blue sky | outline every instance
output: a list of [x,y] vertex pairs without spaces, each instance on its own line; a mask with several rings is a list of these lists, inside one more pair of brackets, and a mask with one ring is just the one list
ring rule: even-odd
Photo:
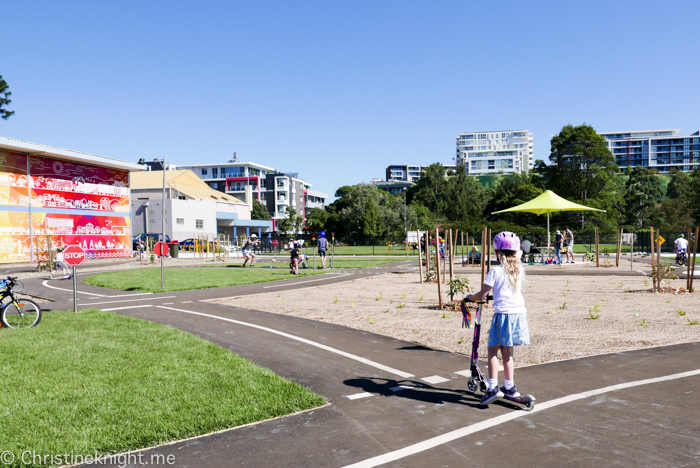
[[3,2],[1,74],[11,87],[15,115],[0,124],[2,136],[134,161],[165,156],[175,164],[226,162],[236,150],[240,159],[298,173],[315,188],[332,195],[338,187],[382,177],[388,164],[452,163],[458,133],[525,128],[534,133],[535,158],[549,160],[549,138],[567,124],[589,123],[601,132],[679,127],[685,136],[700,129],[700,61],[698,55],[700,12],[696,2],[631,2],[627,1],[549,2],[405,1],[257,2],[93,2]]

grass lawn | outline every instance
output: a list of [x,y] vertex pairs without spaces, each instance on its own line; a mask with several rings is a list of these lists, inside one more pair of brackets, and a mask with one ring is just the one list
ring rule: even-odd
[[23,330],[0,329],[0,352],[3,357],[0,385],[4,401],[0,411],[0,436],[3,451],[10,450],[17,458],[12,466],[42,466],[21,464],[20,456],[23,451],[33,451],[38,454],[70,454],[77,455],[117,453],[233,427],[314,407],[324,404],[323,398],[310,391],[207,341],[185,332],[166,326],[98,310],[86,310],[76,314],[69,312],[48,312],[37,327]]
[[[290,275],[286,260],[275,263],[259,263],[253,268],[241,268],[239,264],[231,265],[215,265],[198,268],[166,268],[165,273],[165,281],[166,291],[175,291],[214,288],[274,281],[327,273],[330,270],[312,270],[313,258],[308,261],[309,269],[300,269],[297,277]],[[134,270],[123,270],[112,272],[95,274],[84,279],[85,282],[92,285],[130,291],[147,292],[161,292],[161,277],[159,268],[149,268]],[[399,260],[386,259],[378,260],[362,258],[335,259],[334,268],[363,268],[390,263],[394,263]],[[279,269],[263,268],[263,265],[277,265]],[[317,258],[317,268],[321,265],[321,261]],[[330,258],[326,263],[330,267]]]

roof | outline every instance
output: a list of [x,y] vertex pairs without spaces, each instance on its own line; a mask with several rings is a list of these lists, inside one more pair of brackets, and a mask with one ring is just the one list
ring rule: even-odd
[[143,170],[144,167],[127,161],[70,150],[45,145],[36,143],[27,142],[0,136],[0,150],[4,150],[29,154],[33,155],[51,157],[83,163],[124,170],[133,171]]
[[[191,198],[200,200],[205,199],[241,204],[246,204],[232,196],[213,189],[210,187],[191,170],[187,169],[169,170],[165,171],[166,179],[166,187],[171,187],[185,195]],[[143,189],[160,189],[163,185],[163,171],[145,171],[143,172],[135,172],[130,174],[130,185],[132,190]]]

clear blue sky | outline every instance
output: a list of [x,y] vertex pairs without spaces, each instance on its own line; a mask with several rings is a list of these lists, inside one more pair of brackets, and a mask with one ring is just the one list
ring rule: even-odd
[[700,129],[700,59],[700,10],[696,1],[482,2],[354,1],[321,2],[41,1],[2,2],[2,49],[0,73],[10,85],[15,115],[0,124],[2,136],[134,161],[165,156],[174,164],[225,162],[236,150],[240,160],[257,162],[284,171],[293,171],[331,197],[338,187],[382,177],[387,164],[453,163],[456,136],[464,131],[526,129],[534,133],[535,158],[548,160],[550,137],[567,124],[589,123],[601,132],[680,127],[685,136]]

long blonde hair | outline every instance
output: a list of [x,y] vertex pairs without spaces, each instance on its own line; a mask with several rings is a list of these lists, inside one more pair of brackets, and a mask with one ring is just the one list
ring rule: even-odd
[[[515,252],[509,253],[512,251],[503,251],[499,251],[499,260],[514,291],[518,292],[521,288],[523,282],[524,270],[520,261]],[[506,252],[510,254],[506,256]]]

